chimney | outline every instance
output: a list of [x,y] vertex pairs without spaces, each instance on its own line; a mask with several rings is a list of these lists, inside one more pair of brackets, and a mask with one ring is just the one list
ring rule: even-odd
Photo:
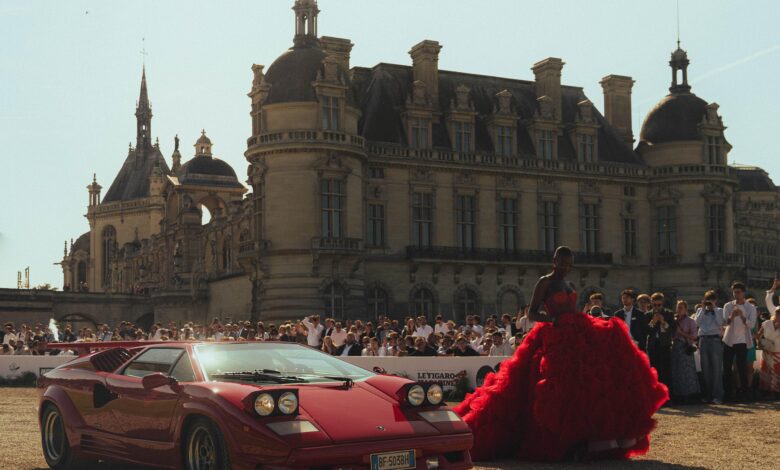
[[561,120],[562,115],[561,110],[561,73],[564,63],[560,58],[556,58],[550,57],[536,63],[532,67],[535,77],[535,83],[537,100],[543,96],[549,96],[554,110],[554,115],[556,120]]
[[438,59],[439,53],[442,47],[437,41],[425,40],[412,47],[409,53],[412,59],[413,65],[413,81],[420,81],[424,82],[433,103],[438,103]]
[[615,128],[618,133],[630,147],[633,147],[634,140],[632,129],[632,112],[631,99],[632,87],[635,82],[631,77],[616,75],[608,75],[600,81],[603,89],[604,97],[604,110],[606,120]]
[[324,36],[320,38],[321,48],[330,56],[336,59],[346,74],[348,74],[350,67],[350,56],[351,50],[354,44],[348,39]]

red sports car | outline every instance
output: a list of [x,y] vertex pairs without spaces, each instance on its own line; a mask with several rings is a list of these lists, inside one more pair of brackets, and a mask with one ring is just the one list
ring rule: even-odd
[[98,460],[119,461],[166,468],[202,470],[208,469],[361,468],[374,470],[419,469],[463,469],[472,467],[469,451],[473,438],[468,426],[444,403],[440,385],[419,384],[400,377],[375,374],[308,347],[287,343],[255,342],[223,343],[121,343],[92,345],[107,348],[77,358],[39,378],[40,405],[39,410],[43,452],[51,469],[79,469],[85,462]]

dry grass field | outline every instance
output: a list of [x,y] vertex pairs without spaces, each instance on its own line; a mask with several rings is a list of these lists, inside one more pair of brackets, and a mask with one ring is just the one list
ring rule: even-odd
[[[645,470],[668,469],[767,469],[780,468],[780,402],[743,405],[695,406],[680,408],[664,408],[658,414],[659,425],[653,436],[652,448],[649,454],[640,459],[624,461],[565,464],[543,464],[506,461],[483,463],[477,468],[494,469],[533,469],[596,468],[621,469],[628,468]],[[24,388],[0,388],[0,428],[2,432],[0,440],[0,470],[42,470],[47,468],[41,452],[38,426],[36,422],[36,394],[34,389]],[[135,467],[102,464],[96,466],[94,470],[129,470]]]

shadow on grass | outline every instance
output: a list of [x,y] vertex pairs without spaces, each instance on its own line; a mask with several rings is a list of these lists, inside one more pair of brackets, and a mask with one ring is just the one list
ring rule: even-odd
[[660,470],[707,470],[707,467],[691,465],[684,465],[674,464],[653,460],[620,460],[585,462],[563,462],[557,463],[541,462],[529,462],[509,460],[501,460],[492,462],[474,462],[475,467],[490,469],[515,470],[558,470],[570,468],[575,469],[621,469]]
[[700,417],[703,416],[720,416],[743,415],[752,414],[769,411],[780,411],[780,402],[754,402],[746,404],[705,405],[707,404],[667,407],[661,408],[657,413],[658,415]]

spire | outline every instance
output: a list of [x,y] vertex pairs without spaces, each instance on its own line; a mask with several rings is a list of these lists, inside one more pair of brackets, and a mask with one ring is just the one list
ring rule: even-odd
[[317,18],[319,11],[316,0],[296,0],[293,9],[296,17],[295,28],[294,47],[303,47],[313,45],[318,45],[319,41],[317,35]]
[[147,85],[144,66],[142,69],[142,77],[139,98],[136,109],[135,115],[137,119],[137,139],[136,150],[143,151],[151,148],[151,120],[153,115],[148,97]]

